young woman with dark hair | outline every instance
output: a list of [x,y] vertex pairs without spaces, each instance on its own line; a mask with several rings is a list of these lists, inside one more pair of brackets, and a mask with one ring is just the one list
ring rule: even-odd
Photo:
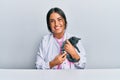
[[[63,11],[59,8],[55,7],[56,8],[52,8],[48,11],[46,19],[47,21],[47,25],[48,29],[50,32],[50,34],[43,36],[43,38],[41,40],[38,53],[37,52],[36,64],[36,68],[39,69],[83,69],[85,68],[86,60],[86,56],[85,56],[86,54],[81,42],[80,40],[77,45],[77,46],[80,51],[79,53],[76,49],[76,48],[67,40],[71,37],[76,35],[73,35],[69,34],[66,30],[67,26],[67,22],[66,17]],[[76,62],[70,62],[67,58],[67,54],[70,54],[72,58],[76,60]],[[61,46],[62,47],[64,41],[66,41],[66,44],[64,46],[65,51],[64,54],[61,50]]]

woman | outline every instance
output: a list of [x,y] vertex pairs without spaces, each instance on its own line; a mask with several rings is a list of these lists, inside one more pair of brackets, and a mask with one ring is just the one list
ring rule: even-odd
[[[79,48],[80,52],[80,53],[76,50],[68,40],[69,38],[73,36],[73,35],[70,34],[66,32],[67,22],[66,17],[63,11],[59,8],[55,8],[57,7],[50,9],[47,14],[47,23],[48,29],[51,33],[43,37],[40,43],[39,50],[38,54],[37,52],[36,68],[39,69],[84,69],[85,67],[86,62],[85,51],[80,41],[78,42],[77,47]],[[67,54],[69,54],[76,60],[78,61],[76,62],[72,62],[68,61],[67,57],[66,59]],[[66,41],[66,44],[64,45],[65,53],[61,52],[61,47],[64,41]]]

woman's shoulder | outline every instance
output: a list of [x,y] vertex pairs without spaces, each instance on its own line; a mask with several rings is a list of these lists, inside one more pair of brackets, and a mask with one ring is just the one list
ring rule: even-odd
[[48,34],[47,34],[43,36],[42,35],[42,40],[49,40],[49,38],[53,35],[50,33]]
[[46,45],[50,43],[53,39],[53,34],[51,33],[49,33],[43,36],[42,37],[40,43]]
[[50,41],[50,37],[51,39],[52,34],[47,34],[43,36],[42,36],[40,40],[40,45],[44,45],[44,46],[48,44]]

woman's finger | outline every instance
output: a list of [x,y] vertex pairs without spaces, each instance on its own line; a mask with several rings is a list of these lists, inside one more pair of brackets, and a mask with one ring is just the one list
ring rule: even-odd
[[61,56],[63,59],[65,57],[67,53],[65,51]]
[[70,44],[69,40],[67,38],[66,43],[66,44]]

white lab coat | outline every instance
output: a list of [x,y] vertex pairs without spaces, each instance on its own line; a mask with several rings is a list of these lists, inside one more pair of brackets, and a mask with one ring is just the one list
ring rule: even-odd
[[[50,69],[49,62],[53,60],[55,57],[56,56],[60,53],[60,47],[55,38],[54,38],[52,33],[49,34],[43,37],[40,43],[39,50],[37,54],[36,61],[36,68],[39,69]],[[67,58],[61,65],[60,65],[62,69],[84,69],[86,64],[86,54],[81,42],[81,41],[80,39],[78,43],[77,44],[78,49],[79,47],[80,52],[81,53],[77,52],[79,54],[80,58],[79,62],[72,63],[71,66],[69,66]],[[64,42],[67,38],[68,39],[74,35],[70,35],[69,33],[65,33],[64,36]],[[58,66],[55,66],[51,69],[57,69]]]

